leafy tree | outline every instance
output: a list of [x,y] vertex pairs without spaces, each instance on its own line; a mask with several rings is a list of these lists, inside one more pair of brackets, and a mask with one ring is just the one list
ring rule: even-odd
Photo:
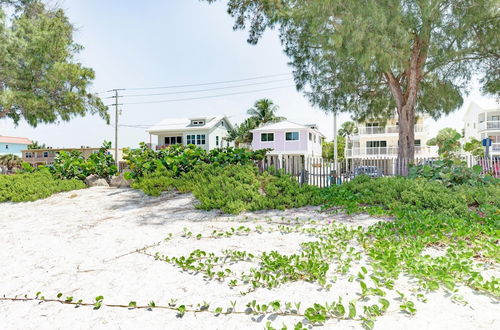
[[99,98],[86,90],[96,75],[94,71],[74,61],[74,56],[83,48],[72,40],[74,28],[65,15],[62,9],[49,9],[39,0],[22,0],[20,1],[0,1],[0,118],[9,118],[17,124],[20,120],[24,120],[32,126],[42,123],[51,123],[60,120],[67,121],[76,116],[83,116],[88,113],[97,114],[109,122],[107,109]]
[[[350,111],[359,119],[380,115],[391,116],[396,108],[399,124],[399,140],[398,161],[403,165],[414,162],[414,119],[417,113],[426,113],[435,118],[458,109],[463,101],[461,94],[468,86],[473,74],[485,77],[481,81],[484,91],[499,95],[500,45],[500,23],[497,0],[402,0],[398,1],[356,0],[349,1],[341,0],[228,0],[228,13],[235,18],[235,29],[249,28],[249,42],[255,44],[267,28],[279,27],[280,37],[285,53],[289,56],[297,88],[303,91],[312,103],[327,111]],[[403,175],[407,173],[407,166],[399,166]],[[217,0],[205,0],[211,3]]]
[[485,152],[483,145],[482,147],[482,142],[477,139],[473,137],[472,136],[470,140],[464,144],[463,149],[463,150],[472,154],[473,156],[478,157],[483,157]]
[[[324,141],[322,144],[322,154],[323,158],[331,160],[335,159],[334,158],[334,141],[330,142]],[[343,162],[345,154],[346,142],[347,142],[345,137],[341,135],[337,135],[338,147],[338,160]]]
[[44,144],[39,144],[38,141],[34,141],[32,144],[28,145],[28,149],[46,149],[46,145]]
[[357,133],[358,131],[357,127],[355,123],[351,121],[347,121],[342,124],[340,129],[338,130],[338,134],[342,136],[347,138]]
[[15,155],[11,154],[8,154],[4,155],[0,155],[0,166],[4,166],[6,167],[8,171],[10,171],[14,168],[18,168],[20,167],[22,162],[21,158]]
[[252,142],[252,134],[250,131],[258,126],[255,117],[251,117],[246,119],[243,123],[234,125],[234,128],[229,130],[227,140],[234,142],[237,148],[242,144],[248,144]]
[[227,140],[230,141],[234,141],[236,148],[241,144],[247,144],[252,142],[252,134],[250,131],[263,124],[281,121],[287,119],[284,117],[276,116],[276,113],[278,106],[274,104],[272,100],[268,99],[261,99],[256,101],[253,107],[247,110],[247,114],[251,116],[239,125],[235,125],[233,130],[229,130]]
[[273,103],[270,99],[261,99],[256,101],[253,107],[247,110],[247,114],[253,118],[257,124],[257,126],[260,125],[271,122],[277,122],[283,120],[287,118],[276,116],[276,112],[279,107]]
[[427,141],[428,146],[438,146],[438,153],[440,157],[449,160],[457,159],[461,150],[461,145],[460,140],[462,136],[459,132],[452,128],[444,128],[439,131],[436,137]]

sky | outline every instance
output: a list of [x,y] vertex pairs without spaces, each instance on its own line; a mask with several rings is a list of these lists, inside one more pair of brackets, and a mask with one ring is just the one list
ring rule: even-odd
[[[277,114],[295,122],[305,124],[316,123],[329,140],[333,135],[333,116],[311,106],[305,97],[295,90],[287,57],[283,53],[276,31],[268,31],[257,45],[248,45],[246,31],[233,31],[233,19],[226,13],[225,0],[211,5],[197,0],[58,0],[76,29],[74,39],[85,48],[77,55],[76,60],[95,70],[96,78],[90,90],[99,93],[107,105],[115,103],[106,91],[116,88],[127,88],[120,94],[128,95],[182,92],[177,94],[150,96],[122,97],[120,106],[119,129],[119,147],[136,147],[140,141],[149,142],[149,136],[144,127],[168,118],[205,116],[226,114],[232,123],[238,123],[246,119],[246,112],[259,98],[269,98],[280,107]],[[21,122],[17,127],[8,119],[0,119],[0,135],[26,137],[55,148],[60,147],[100,146],[103,140],[114,141],[114,127],[112,121],[109,126],[98,116],[75,117],[71,121],[33,127]],[[476,86],[465,100],[463,108],[437,121],[427,120],[431,137],[444,127],[452,127],[461,130],[463,113],[470,100],[484,100]],[[264,76],[269,77],[230,83],[158,90],[132,90],[136,88],[142,88],[197,84],[253,78]],[[199,97],[200,99],[160,103],[134,104],[129,103],[158,101]],[[338,124],[351,119],[349,114],[343,113],[338,116]],[[190,92],[196,90],[235,86],[239,87],[206,91]],[[232,93],[240,94],[206,98],[201,97]],[[114,119],[114,108],[110,108],[110,116]]]

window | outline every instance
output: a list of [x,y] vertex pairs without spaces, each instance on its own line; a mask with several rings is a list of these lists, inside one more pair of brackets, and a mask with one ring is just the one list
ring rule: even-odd
[[193,126],[201,126],[205,124],[205,121],[203,120],[192,120],[191,123]]
[[187,135],[187,144],[191,144],[202,145],[206,144],[205,135],[206,134],[201,134],[197,135]]
[[216,146],[219,146],[219,136],[216,136]]
[[221,126],[224,127],[224,121],[221,121]]
[[371,148],[386,147],[387,146],[387,142],[385,141],[368,141],[366,142],[366,146],[367,148]]
[[5,149],[9,149],[9,145],[5,145]]
[[26,152],[25,157],[28,158],[32,158],[32,153],[30,152]]
[[261,133],[261,142],[270,142],[274,141],[274,133]]
[[414,145],[420,147],[421,145],[421,140],[419,139],[414,141]]
[[312,133],[309,133],[309,141],[312,141]]
[[169,137],[165,137],[165,145],[180,144],[182,143],[182,136],[173,136]]
[[[378,122],[375,122],[371,123],[366,123],[366,127],[376,127],[380,126]],[[399,124],[398,122],[397,125]]]
[[49,157],[49,155],[48,151],[44,151],[46,152],[43,152],[43,157],[45,158]]
[[316,143],[316,135],[314,135],[314,143]]
[[285,137],[286,141],[294,141],[299,140],[299,132],[286,132]]

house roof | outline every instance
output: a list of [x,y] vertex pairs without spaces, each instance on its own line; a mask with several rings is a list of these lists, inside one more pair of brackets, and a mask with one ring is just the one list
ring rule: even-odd
[[[220,120],[225,119],[230,129],[233,126],[225,115],[219,115],[217,116],[196,117],[188,118],[171,118],[163,120],[147,129],[146,131],[150,133],[165,132],[172,132],[196,130],[205,129],[210,129],[214,127]],[[206,124],[202,125],[191,125],[192,120],[204,120]]]
[[499,101],[495,99],[480,99],[482,100],[477,100],[471,101],[467,107],[465,112],[465,116],[468,114],[471,109],[475,106],[480,108],[485,111],[498,111],[500,108],[500,101]]
[[0,143],[20,144],[28,145],[32,144],[32,141],[27,138],[21,137],[17,137],[1,136],[0,134]]
[[302,129],[306,129],[313,130],[317,132],[321,135],[324,136],[319,130],[311,127],[312,126],[317,126],[312,124],[304,125],[299,124],[286,120],[278,122],[266,124],[255,129],[251,130],[251,132],[260,132],[272,130],[285,130]]

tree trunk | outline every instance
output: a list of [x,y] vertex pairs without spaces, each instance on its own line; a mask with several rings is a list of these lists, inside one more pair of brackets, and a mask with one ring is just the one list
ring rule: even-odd
[[398,155],[396,165],[396,174],[404,176],[408,175],[408,165],[413,163],[415,150],[414,141],[415,109],[410,104],[406,104],[400,109],[398,109],[399,130],[398,151]]

